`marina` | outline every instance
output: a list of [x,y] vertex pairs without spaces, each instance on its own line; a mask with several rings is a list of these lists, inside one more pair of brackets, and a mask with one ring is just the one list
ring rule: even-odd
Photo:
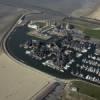
[[[41,26],[41,30],[40,32],[39,24],[36,25],[36,22],[32,24],[32,21],[31,24],[34,26],[30,27],[29,26],[30,23],[25,24],[24,26],[18,26],[13,30],[11,34],[8,38],[6,44],[6,45],[8,52],[18,60],[21,61],[30,66],[40,70],[56,77],[64,79],[72,78],[78,78],[92,82],[98,84],[100,84],[100,55],[96,52],[96,48],[97,46],[95,42],[92,42],[87,39],[81,37],[83,36],[84,37],[83,33],[80,31],[75,29],[74,26],[67,23],[67,25],[61,24],[50,23],[50,21],[48,21],[47,24],[43,24],[43,25],[47,25],[46,28],[47,26],[46,30],[44,27],[46,26]],[[49,38],[45,39],[43,37],[42,39],[40,35],[47,37],[49,36]],[[29,34],[33,34],[37,31],[36,35],[32,35],[32,36]],[[32,33],[28,34],[26,34],[30,32],[31,31]],[[43,23],[45,22],[44,20]]]

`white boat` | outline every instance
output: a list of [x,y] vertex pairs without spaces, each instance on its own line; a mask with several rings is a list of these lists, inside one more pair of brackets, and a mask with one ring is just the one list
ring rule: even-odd
[[64,72],[64,70],[60,70],[60,72]]
[[66,64],[66,66],[64,68],[66,71],[70,66]]
[[86,53],[87,51],[88,50],[84,49],[83,48],[82,53]]
[[25,54],[30,55],[31,52],[27,50],[25,53]]

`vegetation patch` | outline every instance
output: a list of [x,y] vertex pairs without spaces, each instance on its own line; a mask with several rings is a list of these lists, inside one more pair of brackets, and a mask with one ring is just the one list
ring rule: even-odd
[[50,37],[51,36],[47,36],[43,34],[39,34],[38,32],[36,33],[33,32],[35,31],[31,31],[26,34],[30,36],[34,39],[34,37],[40,40],[48,40]]
[[73,81],[72,84],[73,86],[78,88],[78,92],[79,92],[86,95],[90,96],[98,100],[100,100],[100,93],[99,95],[100,91],[100,87],[95,85],[90,84],[86,82],[80,81]]
[[95,38],[100,39],[100,30],[87,29],[84,31],[85,34],[92,37],[93,38]]

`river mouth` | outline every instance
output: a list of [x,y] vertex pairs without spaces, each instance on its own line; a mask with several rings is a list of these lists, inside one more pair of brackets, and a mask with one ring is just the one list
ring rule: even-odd
[[73,78],[75,78],[71,75],[69,74],[71,73],[67,73],[65,72],[63,73],[59,71],[53,69],[42,65],[42,63],[25,54],[25,50],[24,48],[20,48],[20,46],[18,46],[22,43],[25,43],[26,40],[32,39],[32,37],[27,35],[26,33],[28,32],[28,28],[25,26],[20,26],[22,27],[17,27],[15,28],[7,39],[6,44],[6,48],[7,50],[11,55],[12,56],[17,60],[23,63],[25,63],[25,64],[30,66],[41,71],[56,77],[64,79]]

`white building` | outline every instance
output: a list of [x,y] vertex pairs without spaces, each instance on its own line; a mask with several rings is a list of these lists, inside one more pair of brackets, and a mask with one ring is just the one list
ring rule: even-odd
[[33,29],[38,30],[38,26],[34,24],[28,24],[28,27]]
[[29,25],[28,23],[28,28],[32,28],[33,29],[38,30],[38,27],[40,26],[36,25],[33,21],[30,21]]

